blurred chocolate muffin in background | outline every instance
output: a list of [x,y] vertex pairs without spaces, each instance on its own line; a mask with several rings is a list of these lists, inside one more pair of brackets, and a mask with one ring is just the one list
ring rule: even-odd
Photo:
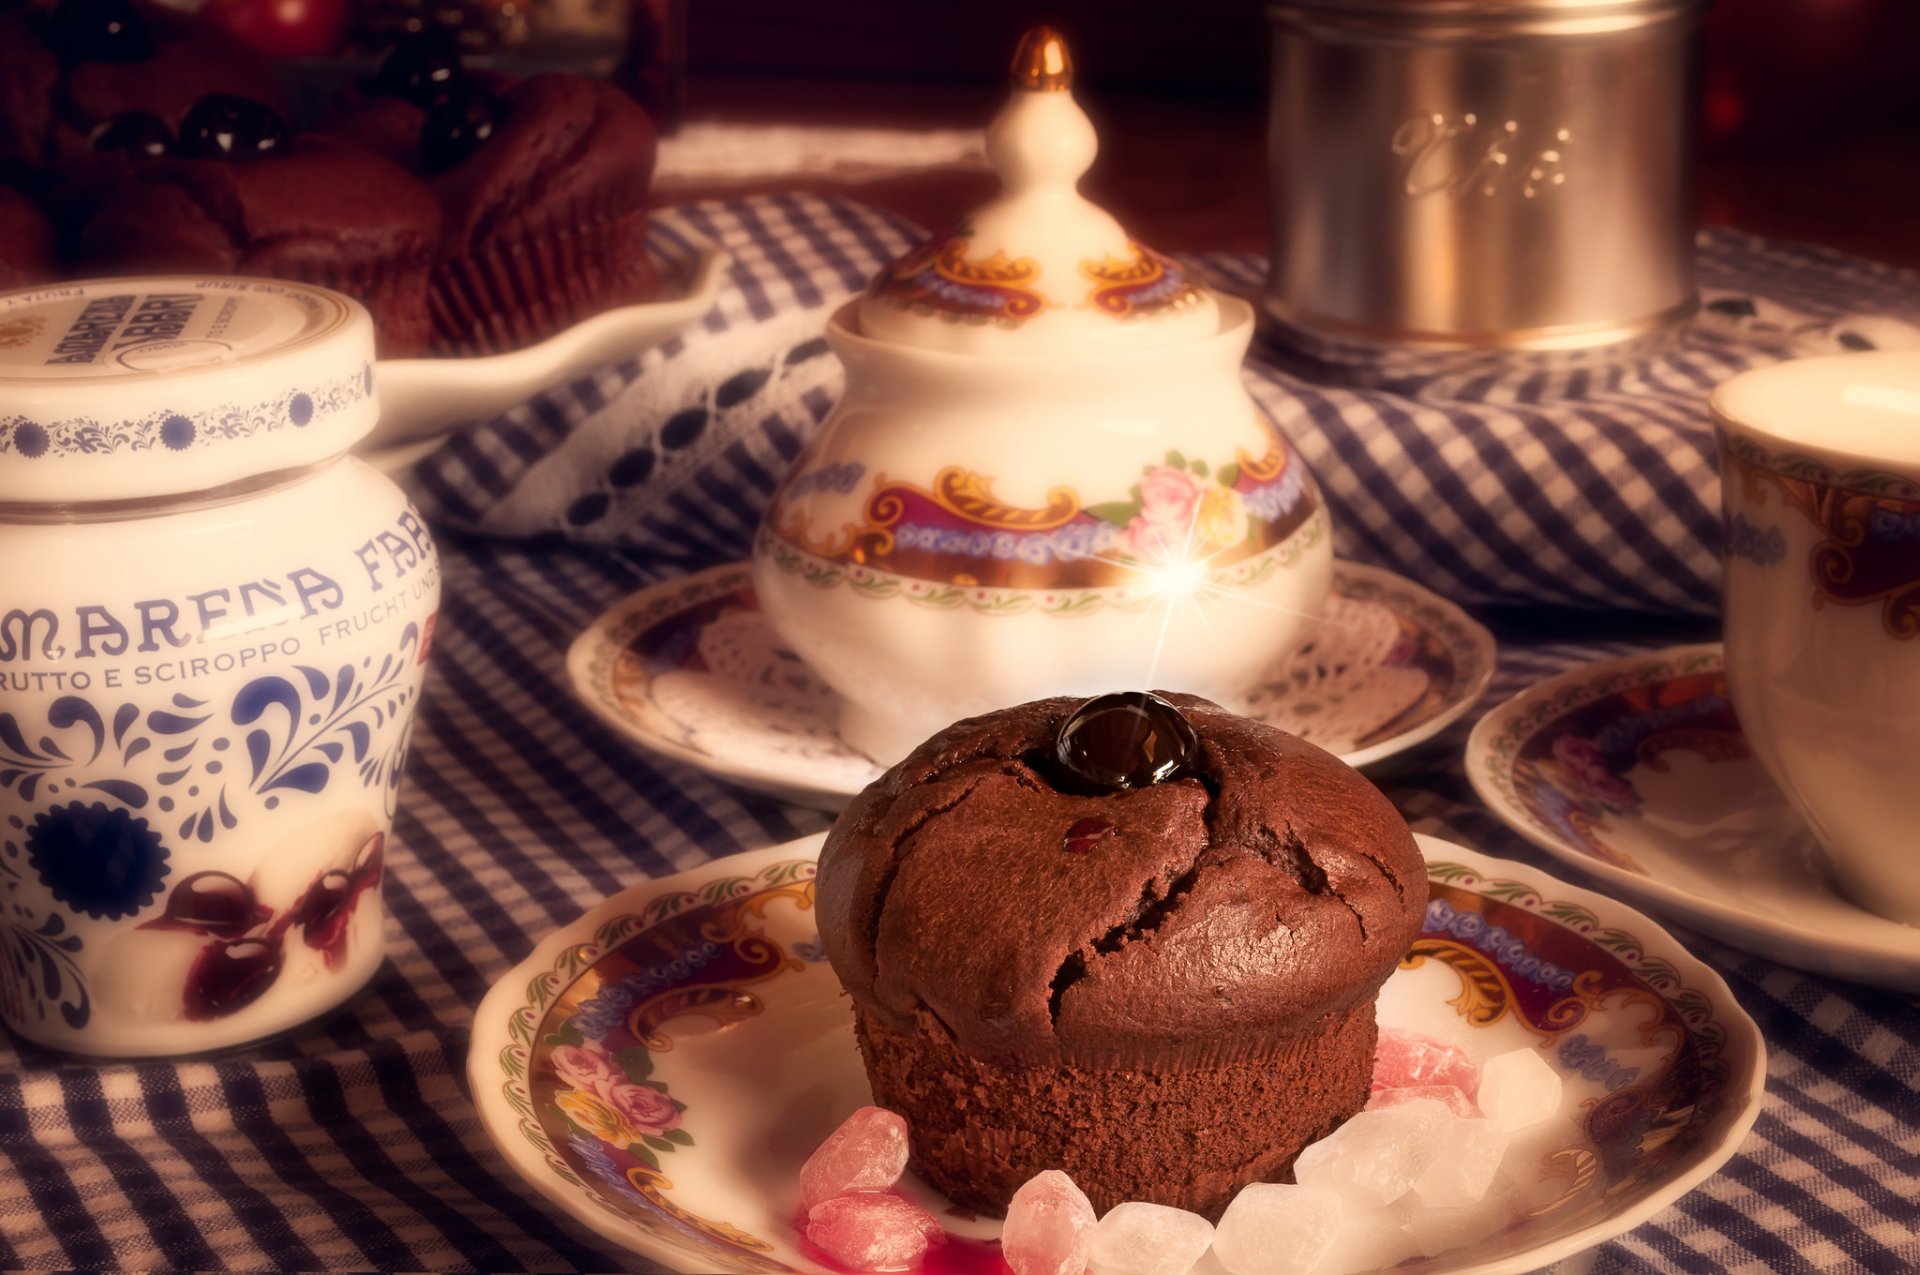
[[434,197],[419,180],[394,163],[346,140],[317,133],[290,135],[283,121],[265,105],[214,94],[188,111],[174,153],[139,164],[105,195],[80,234],[74,253],[74,267],[87,274],[172,272],[257,275],[324,285],[356,297],[373,313],[382,357],[405,357],[425,351],[430,333],[427,280],[439,246],[440,212]]
[[650,300],[659,284],[646,247],[647,201],[657,139],[645,110],[617,88],[585,77],[544,72],[517,83],[463,68],[452,45],[429,38],[401,43],[330,125],[340,134],[405,165],[424,179],[439,200],[443,216],[442,244],[431,287],[435,351],[456,354],[482,354],[522,347],[612,306]]
[[454,39],[430,35],[404,41],[311,133],[290,129],[275,73],[263,59],[189,16],[133,0],[61,0],[0,11],[0,177],[38,205],[35,234],[4,250],[34,274],[88,275],[174,271],[263,275],[333,287],[361,299],[375,315],[382,356],[487,354],[526,346],[610,307],[653,299],[659,284],[646,247],[647,205],[656,136],[646,111],[615,87],[582,76],[542,73],[521,81],[464,66]]

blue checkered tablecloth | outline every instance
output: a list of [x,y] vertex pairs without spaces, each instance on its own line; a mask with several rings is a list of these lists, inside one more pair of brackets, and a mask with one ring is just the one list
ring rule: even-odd
[[[441,532],[445,597],[386,883],[389,961],[366,993],[330,1020],[264,1046],[187,1063],[96,1064],[0,1045],[0,1268],[626,1270],[645,1267],[547,1208],[490,1149],[462,1079],[473,1006],[542,937],[612,891],[722,855],[818,831],[827,819],[632,751],[572,699],[563,680],[563,650],[581,628],[626,592],[689,569],[745,556],[758,508],[838,391],[838,369],[818,336],[825,313],[916,237],[914,228],[857,206],[799,197],[673,209],[658,220],[664,244],[703,235],[735,255],[730,284],[710,317],[665,345],[461,434],[408,478]],[[1391,567],[1483,610],[1507,641],[1489,704],[1573,663],[1711,634],[1717,586],[1717,489],[1703,392],[1730,372],[1792,352],[1906,340],[1920,308],[1920,277],[1824,252],[1712,231],[1700,241],[1701,279],[1712,307],[1681,343],[1655,357],[1586,372],[1330,385],[1256,355],[1248,381],[1317,470],[1346,556]],[[1770,1050],[1767,1104],[1753,1135],[1726,1169],[1628,1236],[1556,1266],[1556,1272],[1913,1271],[1920,1261],[1920,1019],[1911,998],[1809,976],[1680,931],[1762,1025]],[[1469,720],[1376,776],[1417,827],[1566,875],[1507,832],[1475,803],[1458,763]],[[1258,260],[1215,256],[1197,262],[1227,288],[1257,288]]]

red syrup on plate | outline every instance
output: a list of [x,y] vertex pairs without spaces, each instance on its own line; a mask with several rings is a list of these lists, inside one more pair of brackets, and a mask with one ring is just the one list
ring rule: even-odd
[[[1012,1275],[1011,1268],[1002,1260],[1000,1242],[969,1239],[948,1234],[945,1243],[931,1246],[919,1262],[910,1267],[888,1268],[890,1270],[911,1272],[915,1275]],[[793,1219],[802,1255],[826,1269],[851,1275],[870,1275],[859,1268],[848,1267],[825,1254],[806,1238],[806,1212],[797,1210]]]

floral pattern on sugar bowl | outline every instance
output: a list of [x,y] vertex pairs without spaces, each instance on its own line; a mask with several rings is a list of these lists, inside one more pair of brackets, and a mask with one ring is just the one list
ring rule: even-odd
[[[1067,484],[1050,487],[1042,507],[1018,507],[995,498],[993,477],[958,466],[944,466],[929,485],[867,476],[865,464],[852,460],[798,471],[775,497],[765,525],[791,551],[774,559],[786,570],[810,570],[816,580],[834,567],[863,567],[860,575],[836,574],[831,582],[860,586],[877,575],[938,582],[961,590],[1036,589],[1050,591],[1120,588],[1141,583],[1141,569],[1190,558],[1217,574],[1281,546],[1316,520],[1319,492],[1289,447],[1275,437],[1260,458],[1241,452],[1216,466],[1174,450],[1145,465],[1127,491],[1092,503]],[[1233,573],[1238,585],[1280,564],[1284,551],[1272,562]],[[1309,531],[1295,553],[1317,538]]]
[[1138,242],[1129,241],[1130,255],[1124,257],[1104,256],[1097,260],[1082,260],[1079,272],[1095,285],[1084,304],[1094,310],[1120,318],[1153,317],[1197,304],[1204,294],[1178,262]]
[[[975,229],[965,219],[945,235],[937,235],[885,271],[872,283],[870,297],[900,309],[954,323],[993,324],[1010,329],[1061,302],[1040,291],[1042,267],[1029,256],[1010,257],[1005,251],[975,254]],[[1196,305],[1204,294],[1178,262],[1130,239],[1127,253],[1080,260],[1080,281],[1092,285],[1079,307],[1120,319],[1153,317]]]
[[1745,760],[1751,755],[1734,714],[1723,669],[1714,666],[1647,683],[1623,675],[1620,685],[1582,685],[1531,710],[1492,746],[1511,756],[1510,781],[1513,799],[1538,823],[1602,861],[1635,872],[1644,872],[1638,862],[1610,842],[1609,816],[1639,816],[1644,802],[1634,780],[1670,772],[1669,752],[1686,751],[1710,762]]
[[1048,300],[1033,287],[1040,269],[1029,257],[1011,258],[1004,252],[970,256],[975,232],[964,220],[945,236],[936,236],[894,265],[873,282],[870,296],[910,312],[953,322],[992,323],[1011,328],[1046,309]]

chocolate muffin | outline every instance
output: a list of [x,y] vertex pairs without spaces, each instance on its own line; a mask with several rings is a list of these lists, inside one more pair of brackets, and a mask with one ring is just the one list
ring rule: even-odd
[[288,137],[276,118],[237,99],[210,99],[206,120],[189,112],[180,143],[189,153],[143,162],[109,193],[81,232],[75,258],[83,269],[94,274],[171,272],[254,275],[320,284],[352,295],[372,311],[382,357],[402,357],[423,352],[429,341],[428,277],[439,243],[439,204],[417,179],[392,162],[343,140],[316,133]]
[[489,353],[525,346],[610,307],[652,299],[659,284],[646,245],[648,191],[655,153],[655,131],[645,111],[615,86],[577,76],[545,72],[514,83],[437,62],[418,46],[401,46],[367,86],[367,96],[342,111],[333,129],[402,163],[426,179],[443,207],[443,237],[431,287],[435,349],[452,354]]
[[[654,126],[640,106],[611,84],[551,72],[530,77],[513,88],[488,141],[432,178],[445,216],[441,260],[434,273],[432,297],[437,340],[449,348],[482,352],[523,346],[611,307],[651,299],[658,282],[646,245],[648,196],[655,153]],[[422,147],[430,159],[437,139],[431,118]]]
[[1063,1168],[1102,1211],[1131,1198],[1217,1215],[1246,1182],[1285,1179],[1296,1154],[1365,1106],[1376,1039],[1375,996],[1419,930],[1427,896],[1424,864],[1394,807],[1361,775],[1313,745],[1193,697],[1132,694],[1088,700],[1048,699],[961,722],[936,735],[857,796],[827,836],[816,886],[820,927],[831,962],[850,995],[875,1102],[908,1118],[915,1168],[959,1205],[996,1214],[1036,1171]]

